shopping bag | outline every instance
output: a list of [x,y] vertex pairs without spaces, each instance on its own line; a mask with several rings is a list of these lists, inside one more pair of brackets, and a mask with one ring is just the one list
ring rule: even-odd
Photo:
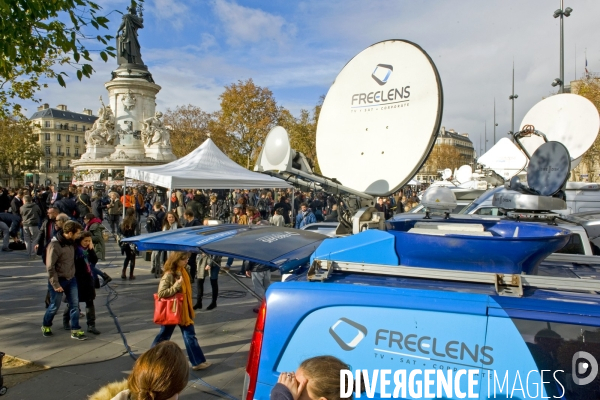
[[159,325],[177,325],[181,323],[181,317],[183,305],[183,293],[178,293],[171,297],[165,298],[159,298],[155,292],[154,297],[155,301],[154,322]]

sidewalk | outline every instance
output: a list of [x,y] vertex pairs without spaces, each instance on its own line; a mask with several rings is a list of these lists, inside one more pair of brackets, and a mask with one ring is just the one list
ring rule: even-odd
[[[0,352],[53,368],[25,382],[9,388],[3,399],[38,399],[42,393],[45,400],[62,399],[84,399],[106,383],[126,378],[133,367],[133,360],[126,352],[122,339],[105,305],[110,295],[107,289],[98,289],[95,302],[97,315],[96,327],[103,333],[97,336],[89,334],[87,341],[71,340],[69,332],[62,330],[62,308],[55,318],[53,327],[54,337],[44,338],[40,330],[44,309],[44,301],[47,284],[47,275],[40,257],[30,261],[21,250],[8,253],[0,253]],[[208,369],[190,374],[190,383],[179,398],[196,399],[221,397],[217,393],[193,380],[198,377],[239,399],[242,391],[245,366],[256,315],[251,310],[259,303],[229,275],[220,275],[218,307],[213,311],[198,310],[195,319],[196,335],[208,360],[215,364]],[[119,294],[110,305],[117,317],[128,343],[137,356],[148,350],[159,329],[152,321],[154,302],[153,297],[159,281],[150,274],[150,263],[143,260],[143,252],[136,261],[135,281],[124,281],[120,279],[123,258],[113,238],[107,242],[107,260],[98,265],[114,279],[109,285]],[[184,348],[181,334],[177,329],[171,339]],[[206,293],[211,291],[209,282],[205,282],[204,308],[211,302]],[[250,279],[241,279],[244,284],[252,286]],[[85,317],[80,323],[85,327]]]

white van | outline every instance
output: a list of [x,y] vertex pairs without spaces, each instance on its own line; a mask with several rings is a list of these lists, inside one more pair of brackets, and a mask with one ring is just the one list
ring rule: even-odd
[[567,182],[565,193],[566,193],[567,210],[560,210],[560,214],[570,214],[591,211],[600,211],[600,184],[585,182]]

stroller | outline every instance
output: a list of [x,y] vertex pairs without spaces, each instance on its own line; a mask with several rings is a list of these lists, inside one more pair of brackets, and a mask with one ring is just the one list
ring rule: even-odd
[[5,355],[5,353],[0,352],[0,396],[3,396],[7,391],[7,387],[5,386],[3,386],[3,378],[1,373],[2,361],[2,360]]

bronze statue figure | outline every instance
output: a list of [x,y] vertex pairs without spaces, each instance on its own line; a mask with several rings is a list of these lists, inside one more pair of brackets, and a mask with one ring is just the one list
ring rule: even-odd
[[143,29],[143,18],[141,10],[139,17],[137,14],[137,7],[128,7],[129,13],[123,15],[123,20],[117,32],[117,60],[119,65],[126,64],[133,64],[144,65],[141,57],[140,46],[138,39],[137,29]]

